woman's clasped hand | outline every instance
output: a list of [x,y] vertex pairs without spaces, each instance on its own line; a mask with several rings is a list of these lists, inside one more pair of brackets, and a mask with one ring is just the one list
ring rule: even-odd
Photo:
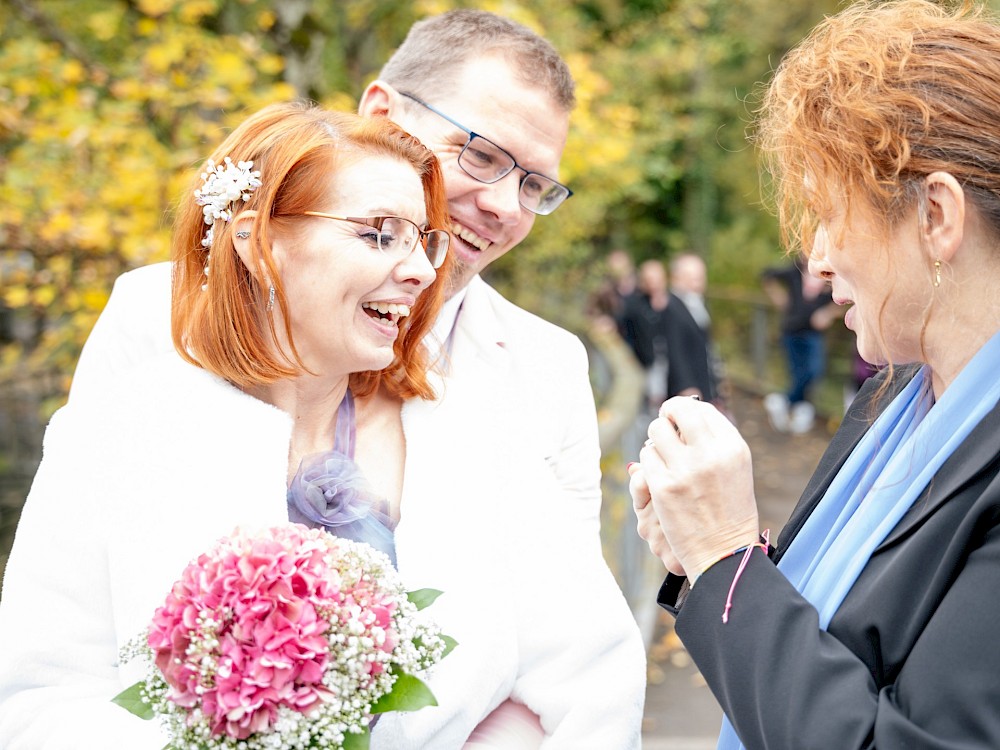
[[695,580],[714,563],[737,550],[756,543],[759,537],[758,517],[754,494],[750,451],[737,429],[728,418],[712,405],[690,397],[674,397],[663,403],[658,416],[649,426],[649,439],[640,452],[640,462],[630,467],[630,489],[639,521],[639,532],[670,572]]

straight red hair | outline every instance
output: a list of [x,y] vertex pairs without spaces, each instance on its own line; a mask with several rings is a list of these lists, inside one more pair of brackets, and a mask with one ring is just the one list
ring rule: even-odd
[[[292,233],[303,211],[319,209],[320,189],[336,171],[343,154],[389,155],[411,164],[422,181],[429,227],[449,227],[447,201],[440,167],[433,153],[386,118],[363,118],[354,114],[329,111],[302,102],[270,105],[242,122],[211,155],[212,161],[251,161],[262,182],[247,201],[234,205],[232,222],[216,221],[212,246],[207,249],[200,245],[206,231],[202,210],[191,196],[180,201],[173,234],[172,329],[173,343],[183,358],[241,387],[254,387],[307,373],[295,347],[287,299],[271,253],[270,235],[276,231]],[[427,361],[421,340],[433,324],[442,303],[451,262],[449,254],[434,283],[420,295],[409,316],[401,321],[393,362],[384,370],[352,374],[350,383],[353,393],[362,398],[382,386],[399,398],[435,396],[427,380]],[[243,210],[255,211],[251,230],[252,264],[262,272],[255,275],[240,258],[233,243],[232,226]],[[274,303],[282,312],[288,351],[276,350],[274,320],[267,311],[269,284],[275,287]],[[200,177],[194,178],[189,196],[203,183]]]

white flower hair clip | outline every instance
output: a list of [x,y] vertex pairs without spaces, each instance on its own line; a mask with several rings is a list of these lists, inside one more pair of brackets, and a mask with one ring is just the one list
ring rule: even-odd
[[205,170],[201,175],[205,185],[194,191],[197,204],[203,206],[204,221],[209,227],[201,243],[203,247],[210,248],[214,238],[214,222],[220,219],[229,223],[232,217],[232,204],[237,200],[247,201],[254,190],[262,184],[259,171],[252,171],[253,161],[241,161],[234,164],[231,158],[227,156],[222,164],[217,165],[210,159],[206,161]]

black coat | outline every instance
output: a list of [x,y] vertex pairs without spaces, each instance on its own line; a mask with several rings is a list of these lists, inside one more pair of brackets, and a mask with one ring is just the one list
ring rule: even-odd
[[655,310],[646,295],[637,291],[625,297],[623,301],[623,309],[619,322],[619,331],[632,350],[641,366],[647,369],[652,365],[657,354],[666,355],[666,310]]
[[667,354],[669,363],[666,394],[669,398],[689,388],[698,388],[704,401],[714,401],[718,395],[718,390],[709,330],[701,328],[682,299],[671,293],[666,311]]
[[802,270],[796,265],[786,267],[767,269],[762,273],[761,279],[777,281],[786,287],[788,294],[787,306],[782,310],[781,329],[783,334],[799,334],[815,331],[811,321],[812,316],[817,310],[832,304],[832,291],[828,288],[816,296],[808,299],[804,296]]
[[[683,580],[669,575],[660,593],[659,603],[677,614],[676,630],[749,750],[802,750],[1000,748],[1000,479],[1000,406],[994,408],[946,461],[925,491],[876,550],[825,631],[819,630],[817,612],[774,567],[872,420],[870,402],[885,373],[868,380],[836,434],[781,535],[771,561],[757,550],[737,583],[728,625],[720,619],[739,560],[731,556],[705,572],[688,596]],[[915,372],[914,367],[898,368],[890,393],[898,392]]]

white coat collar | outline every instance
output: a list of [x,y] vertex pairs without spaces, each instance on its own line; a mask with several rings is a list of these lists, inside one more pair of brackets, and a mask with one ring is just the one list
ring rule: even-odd
[[455,325],[452,358],[455,367],[462,368],[467,358],[471,356],[490,367],[506,369],[509,363],[508,342],[508,335],[500,319],[496,304],[503,299],[477,275],[472,280],[467,288],[465,297]]

